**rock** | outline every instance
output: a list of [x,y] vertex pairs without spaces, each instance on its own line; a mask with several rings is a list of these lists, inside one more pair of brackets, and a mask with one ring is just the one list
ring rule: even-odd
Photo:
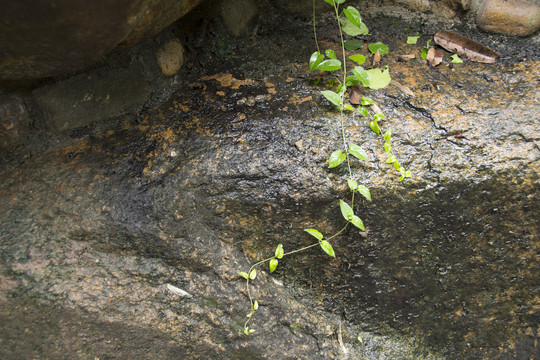
[[157,54],[157,62],[163,74],[170,76],[175,75],[179,71],[182,66],[183,62],[183,48],[178,40],[172,40],[159,50]]
[[144,1],[132,0],[99,0],[90,2],[81,0],[54,2],[21,0],[14,3],[3,4],[0,20],[0,80],[10,80],[33,79],[60,75],[79,70],[96,62],[120,44],[130,46],[149,36],[153,35],[187,13],[191,9],[201,0],[148,0]]
[[258,9],[257,6],[253,0],[224,0],[222,4],[221,13],[222,19],[228,30],[235,36],[239,36],[242,32],[258,13]]
[[536,33],[540,28],[540,5],[537,1],[523,0],[485,0],[481,6],[477,15],[477,23],[480,28],[486,31],[494,32],[508,35],[527,36]]
[[80,75],[46,86],[39,88],[33,92],[37,102],[44,114],[45,121],[49,123],[50,127],[58,131],[72,130],[86,126],[96,121],[107,119],[114,116],[120,115],[127,110],[141,107],[150,95],[150,88],[144,76],[141,66],[137,63],[133,63],[126,69],[98,70]]

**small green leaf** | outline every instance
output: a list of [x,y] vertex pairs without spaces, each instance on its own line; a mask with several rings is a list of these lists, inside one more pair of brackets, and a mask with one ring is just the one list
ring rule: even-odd
[[362,335],[358,335],[357,340],[362,344],[363,344],[363,340],[361,336]]
[[333,104],[338,107],[340,107],[342,103],[342,97],[338,94],[337,93],[330,90],[324,90],[326,91],[321,91],[321,94],[328,100]]
[[366,187],[362,185],[359,185],[357,191],[364,196],[368,201],[372,201],[371,194],[370,195],[370,190]]
[[378,49],[381,55],[388,54],[389,52],[389,48],[386,44],[379,42],[376,43],[372,43],[368,45],[368,47],[369,51],[373,54],[375,54]]
[[425,48],[427,47],[423,48],[421,52],[421,56],[423,59],[427,59],[427,54],[429,50],[429,48]]
[[363,231],[365,231],[365,229],[364,225],[362,221],[358,216],[354,215],[353,216],[351,220],[351,223],[355,226]]
[[355,109],[352,105],[348,104],[345,104],[343,108],[344,110],[349,111],[354,111]]
[[349,179],[348,178],[347,182],[350,189],[350,190],[354,192],[358,188],[358,184],[355,180]]
[[371,89],[380,89],[384,88],[390,84],[391,79],[388,68],[383,71],[382,72],[380,68],[376,68],[365,71],[368,75],[369,79],[369,83],[368,87]]
[[245,316],[248,318],[251,318],[253,314],[253,311],[249,313]]
[[239,275],[246,279],[246,281],[249,277],[247,273],[245,272],[239,272]]
[[338,4],[342,4],[347,0],[333,0]]
[[258,302],[256,299],[253,304],[253,309],[254,311],[258,310],[259,304],[258,306]]
[[397,158],[392,164],[395,170],[396,170],[400,171],[401,167],[398,161],[397,162]]
[[370,127],[378,136],[380,133],[380,131],[377,121],[371,121],[370,123]]
[[284,253],[283,245],[281,244],[279,244],[276,248],[275,252],[275,256],[277,259],[281,259],[283,257]]
[[384,151],[388,154],[392,153],[391,152],[391,143],[387,141],[385,141],[384,146]]
[[321,63],[324,58],[324,55],[317,51],[311,55],[309,62],[309,66],[310,72],[311,72],[316,69],[319,64]]
[[355,75],[360,82],[366,87],[368,87],[370,82],[369,75],[367,72],[364,68],[360,66],[356,66],[353,70],[354,75]]
[[257,274],[256,269],[254,269],[250,272],[249,277],[252,281],[253,280],[255,279]]
[[368,161],[368,158],[366,152],[359,146],[356,144],[352,143],[349,145],[349,149],[348,152],[355,157],[360,160]]
[[345,85],[348,87],[354,86],[360,82],[355,75],[350,75],[346,77],[345,81]]
[[275,270],[278,264],[278,260],[274,258],[269,261],[269,269],[271,273]]
[[362,106],[359,106],[356,108],[358,112],[359,112],[361,116],[365,117],[369,117],[369,113],[366,107]]
[[255,331],[254,329],[250,329],[250,328],[246,326],[244,329],[244,334],[249,335]]
[[309,234],[313,236],[319,240],[319,241],[323,239],[323,234],[318,231],[319,230],[313,229],[305,229],[303,230],[309,233]]
[[340,150],[335,150],[331,155],[329,159],[329,164],[328,166],[329,168],[333,168],[339,166],[346,158],[346,154],[342,153],[342,151]]
[[333,0],[324,0],[324,1],[333,6],[334,2]]
[[347,8],[343,10],[343,12],[347,18],[348,19],[355,25],[359,28],[361,26],[362,22],[360,14],[357,9],[351,6],[348,6]]
[[353,209],[345,202],[342,200],[340,200],[340,209],[345,220],[350,221],[354,215]]
[[348,19],[340,19],[340,21],[342,25],[342,29],[347,35],[352,36],[366,35],[370,32],[369,31],[366,25],[362,22],[361,22],[360,26],[358,26],[354,24]]
[[406,43],[409,44],[417,44],[417,42],[420,36],[408,36],[407,41]]
[[357,54],[349,56],[349,59],[355,62],[359,65],[361,65],[365,63],[367,58],[366,57],[365,55],[360,54]]
[[374,103],[374,102],[375,101],[370,98],[365,96],[361,98],[361,105],[365,106],[370,105]]
[[320,240],[320,245],[324,252],[325,251],[330,256],[335,258],[335,254],[333,249],[331,245],[328,241],[324,240],[322,240],[321,242]]
[[456,64],[463,63],[463,60],[456,54],[452,55],[449,58],[451,62]]
[[392,163],[397,162],[397,160],[395,156],[393,155],[392,155],[388,157],[385,162],[389,164]]
[[324,71],[333,71],[341,69],[341,61],[336,59],[329,59],[320,63],[316,68],[316,69]]
[[361,40],[346,40],[344,43],[345,49],[351,51],[357,50],[358,49],[363,48],[363,41]]
[[374,115],[374,117],[375,121],[378,121],[386,118],[387,117],[383,114],[378,113]]
[[391,139],[392,134],[391,129],[389,129],[385,132],[384,136],[384,140],[386,141],[390,141]]
[[328,49],[325,51],[325,55],[329,58],[332,59],[336,59],[337,57],[335,51],[330,49]]

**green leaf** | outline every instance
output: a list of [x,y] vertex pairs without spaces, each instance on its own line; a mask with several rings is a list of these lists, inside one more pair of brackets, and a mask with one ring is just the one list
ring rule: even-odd
[[377,121],[371,121],[370,123],[370,127],[378,136],[380,133],[380,129],[378,125]]
[[247,280],[249,277],[247,273],[248,272],[239,272],[238,274]]
[[395,156],[393,155],[392,155],[388,157],[385,162],[388,164],[392,163],[397,162],[397,160]]
[[354,214],[353,210],[347,203],[342,200],[340,200],[340,207],[343,217],[348,221],[350,221],[352,218]]
[[391,129],[389,129],[385,132],[384,136],[384,140],[386,141],[390,141],[391,137],[392,134]]
[[358,188],[358,184],[355,180],[349,179],[348,178],[347,182],[350,189],[350,190],[354,192]]
[[309,233],[309,234],[313,236],[319,240],[319,241],[323,239],[323,234],[321,234],[318,230],[314,229],[305,229],[303,230]]
[[345,104],[343,109],[347,111],[354,111],[355,109],[352,105],[348,104]]
[[336,59],[329,59],[320,63],[316,68],[316,69],[324,71],[333,71],[341,69],[341,61]]
[[343,4],[346,0],[336,0],[334,1],[338,4]]
[[346,77],[345,84],[348,88],[349,87],[353,86],[359,83],[359,81],[355,75],[350,75]]
[[337,57],[335,51],[331,50],[332,49],[328,49],[325,51],[325,55],[329,58],[332,59],[336,59]]
[[354,24],[348,19],[340,19],[341,25],[342,25],[342,29],[347,35],[352,36],[366,35],[370,32],[369,31],[367,27],[363,22],[358,26]]
[[391,153],[391,143],[387,141],[385,141],[384,146],[384,151],[389,154]]
[[339,165],[346,159],[346,154],[342,153],[342,151],[340,150],[335,150],[331,155],[329,159],[329,166],[327,167],[332,168],[336,167]]
[[369,114],[367,108],[363,106],[359,106],[358,105],[357,110],[360,114],[361,116],[365,117],[369,117]]
[[358,216],[354,215],[353,216],[351,220],[351,223],[355,226],[363,231],[365,231],[365,229],[364,225],[362,221]]
[[388,54],[389,52],[389,48],[386,44],[379,42],[376,43],[372,43],[368,45],[368,47],[369,51],[373,54],[375,54],[378,49],[381,55]]
[[324,0],[324,1],[333,6],[334,2],[333,0]]
[[358,49],[363,48],[363,41],[361,40],[346,40],[344,43],[345,49],[351,51],[357,50]]
[[324,252],[325,251],[330,256],[335,258],[335,254],[333,249],[331,245],[328,241],[324,240],[322,240],[321,242],[320,240],[320,245]]
[[274,258],[269,261],[269,269],[271,273],[275,270],[278,264],[278,260]]
[[380,119],[384,119],[387,117],[383,114],[378,113],[374,115],[374,120],[377,121],[382,120]]
[[417,42],[420,36],[408,36],[407,41],[406,43],[409,44],[417,44]]
[[355,75],[360,82],[366,87],[368,87],[370,82],[369,75],[367,72],[364,68],[360,66],[356,66],[353,70],[354,75]]
[[427,54],[429,50],[429,48],[423,48],[421,52],[421,56],[423,59],[427,59]]
[[324,90],[326,91],[321,91],[321,94],[328,100],[333,104],[338,107],[341,107],[342,101],[342,97],[338,94],[330,90]]
[[384,72],[382,72],[380,68],[374,68],[376,69],[371,69],[366,71],[367,74],[368,72],[369,79],[369,83],[368,87],[372,89],[381,89],[386,87],[391,82],[391,78],[388,69],[384,70]]
[[365,96],[361,98],[361,105],[365,106],[370,105],[374,103],[374,102],[375,101],[370,98]]
[[368,201],[372,201],[370,191],[368,188],[362,185],[359,185],[357,191],[364,196]]
[[255,279],[257,274],[256,269],[254,269],[250,272],[249,277],[252,281],[253,280]]
[[311,55],[309,62],[309,68],[310,72],[311,72],[317,68],[317,67],[321,62],[324,58],[324,55],[317,51]]
[[246,326],[244,329],[244,334],[248,335],[254,332],[256,330],[252,329],[248,329],[250,328]]
[[276,248],[275,252],[275,256],[277,259],[281,259],[283,257],[284,253],[283,245],[281,244],[279,244]]
[[360,54],[357,54],[349,56],[349,59],[355,62],[359,65],[362,65],[366,60],[367,59],[365,55]]
[[462,63],[463,63],[462,59],[456,54],[452,55],[449,58],[452,63],[457,63],[455,64]]
[[348,6],[347,8],[343,10],[343,11],[345,15],[350,21],[350,22],[360,28],[362,24],[362,20],[360,15],[357,9],[351,6]]
[[348,152],[355,157],[360,160],[368,161],[368,158],[366,152],[359,146],[356,144],[352,143],[349,145],[349,149]]
[[258,306],[258,302],[256,299],[253,304],[253,309],[254,311],[258,310],[259,304]]
[[396,170],[400,171],[401,167],[398,161],[397,162],[397,158],[392,164],[395,170]]

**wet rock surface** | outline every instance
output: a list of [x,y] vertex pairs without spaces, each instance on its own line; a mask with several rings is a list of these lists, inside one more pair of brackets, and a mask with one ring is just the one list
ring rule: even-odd
[[[382,143],[372,133],[365,118],[353,117],[347,120],[346,135],[365,149],[372,161],[353,165],[358,181],[371,188],[373,202],[360,204],[356,210],[369,228],[366,235],[349,228],[333,245],[338,257],[334,261],[317,248],[283,260],[275,274],[260,273],[252,289],[261,306],[251,324],[258,331],[248,338],[241,331],[249,305],[243,281],[236,272],[270,255],[279,242],[287,251],[313,242],[301,229],[317,226],[326,235],[344,226],[337,200],[347,197],[344,169],[327,170],[327,157],[341,142],[338,116],[320,94],[324,81],[314,85],[319,75],[307,73],[306,60],[314,50],[310,22],[282,17],[266,9],[252,44],[222,34],[219,23],[210,23],[206,51],[185,81],[186,87],[160,107],[116,120],[114,127],[56,138],[54,142],[43,140],[43,129],[5,127],[5,134],[27,137],[30,149],[40,149],[23,158],[4,157],[0,177],[0,320],[3,324],[0,340],[1,358],[108,358],[288,359],[377,358],[435,359],[442,358],[535,358],[538,354],[538,164],[538,55],[524,43],[511,43],[504,37],[481,35],[466,27],[451,29],[473,37],[500,52],[503,60],[496,64],[447,64],[432,69],[418,56],[427,35],[416,45],[406,45],[404,29],[418,24],[378,14],[363,15],[372,35],[369,41],[385,41],[392,51],[382,59],[399,85],[376,91],[364,90],[387,114],[398,158],[413,174],[412,179],[398,184],[396,173],[385,163]],[[335,47],[336,29],[323,14],[318,34],[323,48]],[[32,113],[2,104],[0,110],[32,119]],[[437,29],[424,23],[422,34],[433,34]],[[404,86],[414,93],[414,98],[402,90]],[[338,343],[340,323],[343,346]]]

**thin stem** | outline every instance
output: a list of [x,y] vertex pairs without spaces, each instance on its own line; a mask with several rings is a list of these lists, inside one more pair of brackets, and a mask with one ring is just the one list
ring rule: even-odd
[[313,6],[312,4],[313,12],[313,26],[314,38],[317,48],[317,50],[320,54],[320,49],[318,44],[316,28],[316,24],[315,9],[315,0],[313,0]]

